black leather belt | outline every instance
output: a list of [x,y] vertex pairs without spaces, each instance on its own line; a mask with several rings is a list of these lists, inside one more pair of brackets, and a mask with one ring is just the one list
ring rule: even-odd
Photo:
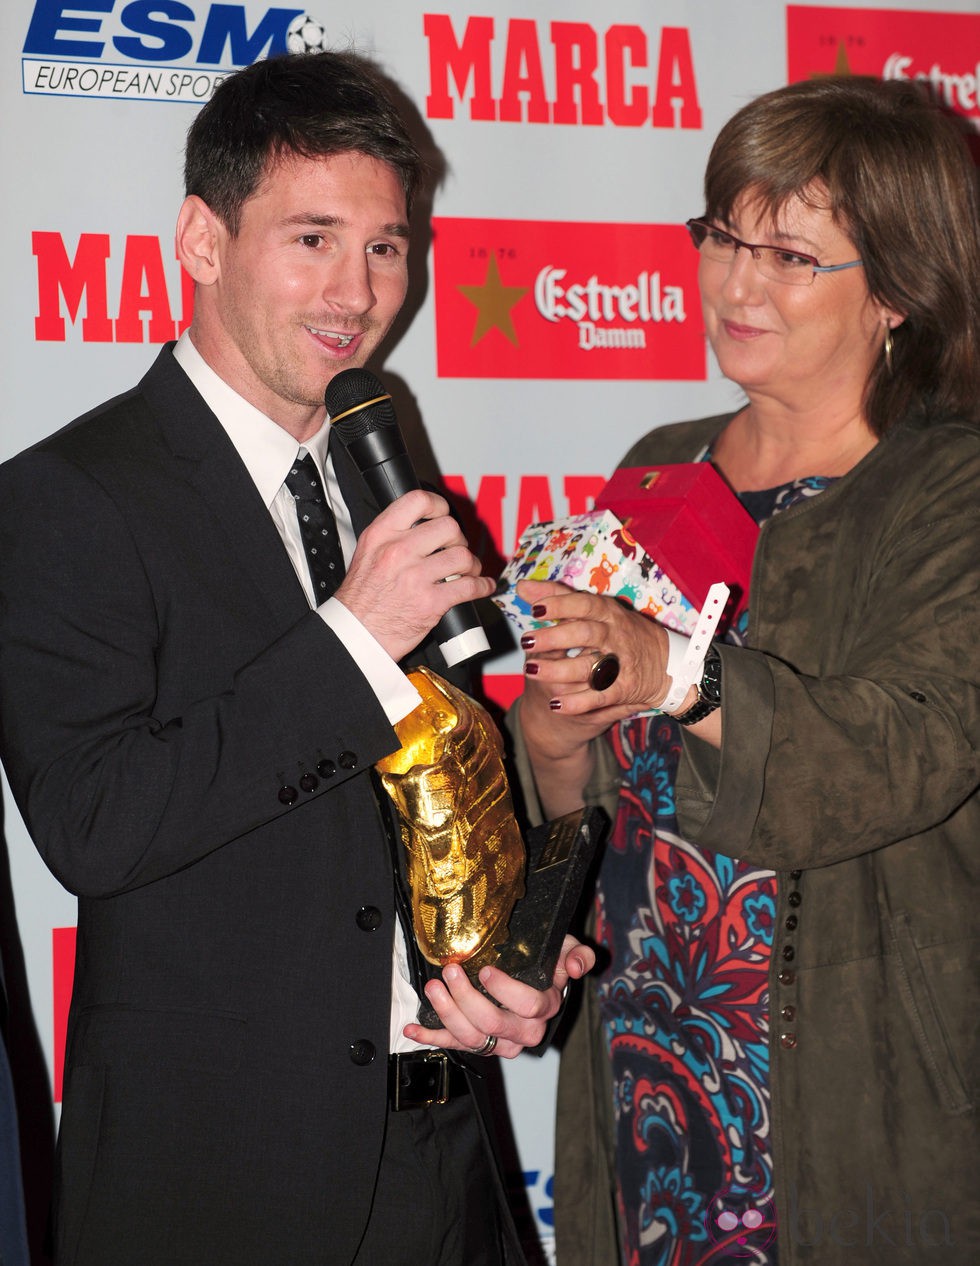
[[468,1092],[466,1076],[460,1065],[453,1061],[445,1051],[421,1050],[407,1053],[394,1053],[389,1055],[388,1070],[389,1105],[394,1112],[443,1104]]

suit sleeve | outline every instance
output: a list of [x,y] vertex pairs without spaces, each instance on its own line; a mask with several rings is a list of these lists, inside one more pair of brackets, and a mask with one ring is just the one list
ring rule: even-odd
[[[28,453],[0,469],[0,750],[14,795],[38,849],[59,881],[79,895],[108,896],[172,874],[315,796],[341,794],[378,759],[397,747],[397,740],[374,694],[337,638],[311,609],[281,621],[264,640],[252,630],[248,594],[239,611],[209,607],[205,585],[190,583],[185,559],[171,562],[172,586],[159,584],[168,560],[155,558],[109,490],[79,466],[43,450]],[[305,772],[317,785],[286,804],[278,796],[283,785],[298,787]]]

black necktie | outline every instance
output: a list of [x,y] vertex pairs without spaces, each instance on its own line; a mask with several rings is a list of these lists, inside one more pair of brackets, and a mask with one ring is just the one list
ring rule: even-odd
[[295,499],[299,527],[313,584],[316,606],[326,600],[339,585],[345,573],[345,566],[336,523],[312,456],[307,453],[302,459],[296,461],[284,482]]

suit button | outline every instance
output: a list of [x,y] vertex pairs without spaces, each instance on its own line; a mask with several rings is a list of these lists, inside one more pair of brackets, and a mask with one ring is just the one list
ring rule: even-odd
[[799,907],[803,898],[799,891],[793,890],[788,895],[788,904],[792,907]]
[[299,782],[300,788],[305,792],[310,793],[314,791],[319,784],[319,780],[314,774],[306,773],[301,778]]
[[780,1012],[781,1018],[787,1022],[791,1022],[795,1019],[796,1009],[794,1005],[787,1005],[782,1008]]
[[796,1047],[797,1043],[797,1037],[795,1033],[790,1032],[781,1034],[780,1039],[781,1046],[786,1049],[792,1049]]
[[791,914],[786,918],[784,927],[789,931],[794,931],[798,925],[798,919],[795,914]]
[[333,776],[336,772],[336,765],[332,760],[325,758],[318,762],[316,768],[319,775],[325,779]]
[[294,804],[298,798],[299,793],[295,787],[288,785],[283,785],[278,792],[278,798],[281,803],[288,806]]
[[797,869],[790,872],[790,877],[794,882],[800,879],[802,874],[802,870]]
[[779,972],[778,977],[779,983],[785,986],[789,986],[795,983],[795,972],[789,969],[784,969]]
[[350,1058],[355,1065],[362,1066],[369,1065],[374,1059],[376,1055],[376,1049],[373,1043],[366,1039],[357,1039],[350,1045]]
[[355,753],[349,751],[345,751],[340,753],[338,760],[341,767],[348,770],[356,769],[358,764],[357,758]]
[[380,910],[373,906],[363,906],[357,911],[356,918],[356,923],[360,930],[365,931],[375,931],[380,927],[383,921],[383,917]]
[[783,947],[782,952],[782,957],[785,961],[789,962],[793,960],[795,956],[795,950],[793,946],[788,945]]

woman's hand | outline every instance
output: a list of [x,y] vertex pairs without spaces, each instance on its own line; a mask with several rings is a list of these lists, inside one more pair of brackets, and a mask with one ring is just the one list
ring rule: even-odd
[[[666,675],[667,639],[663,628],[616,600],[576,591],[558,582],[521,581],[517,593],[532,606],[535,618],[554,620],[556,624],[531,631],[520,640],[526,654],[524,691],[519,705],[521,725],[542,808],[550,818],[582,807],[585,787],[594,768],[591,742],[620,720],[656,705],[665,697],[671,681]],[[588,681],[592,668],[600,655],[615,655],[620,665],[617,678],[606,690],[594,690]]]
[[[517,594],[531,605],[534,618],[557,622],[552,626],[536,629],[522,636],[521,645],[526,652],[525,673],[529,686],[525,693],[540,708],[546,696],[548,710],[565,718],[580,718],[592,737],[627,716],[661,705],[672,682],[667,673],[668,643],[665,629],[617,599],[576,591],[554,581],[522,581]],[[590,673],[599,656],[614,655],[619,662],[619,674],[608,688],[599,691],[590,684]]]

